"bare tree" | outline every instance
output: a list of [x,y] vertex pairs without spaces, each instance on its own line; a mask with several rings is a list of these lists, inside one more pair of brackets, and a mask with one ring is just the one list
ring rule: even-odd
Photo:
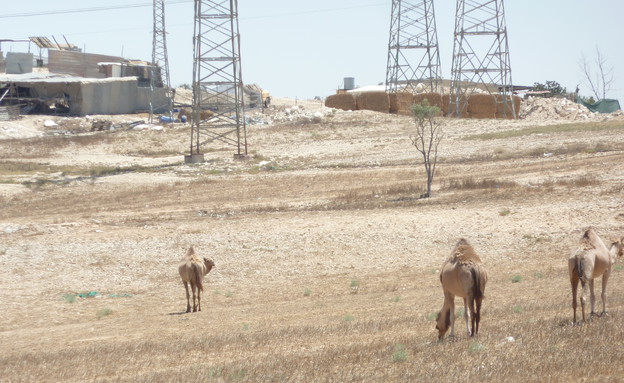
[[434,178],[438,156],[438,147],[444,136],[443,131],[436,117],[440,115],[440,108],[436,106],[430,106],[428,100],[426,99],[419,104],[414,105],[413,110],[415,119],[416,129],[415,134],[410,136],[411,143],[422,156],[427,176],[427,188],[426,197],[431,197],[431,186]]
[[579,65],[583,72],[584,77],[597,100],[604,99],[606,98],[606,93],[612,89],[612,85],[614,81],[613,67],[607,67],[607,58],[602,54],[596,45],[596,55],[594,63],[597,68],[594,73],[594,71],[591,64],[584,54]]

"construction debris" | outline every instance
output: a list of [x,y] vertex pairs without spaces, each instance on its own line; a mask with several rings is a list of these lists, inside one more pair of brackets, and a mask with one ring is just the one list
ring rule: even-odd
[[564,98],[553,98],[529,97],[522,102],[520,113],[520,118],[530,120],[587,120],[604,118],[604,115],[600,115],[592,112],[582,105]]

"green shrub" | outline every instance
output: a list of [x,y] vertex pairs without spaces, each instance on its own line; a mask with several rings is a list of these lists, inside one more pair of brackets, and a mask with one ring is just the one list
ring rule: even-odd
[[114,312],[110,309],[108,308],[104,308],[100,310],[99,310],[96,315],[97,319],[101,319],[101,318],[112,314]]
[[403,362],[407,360],[407,352],[405,346],[402,344],[397,344],[395,347],[394,353],[392,355],[392,361],[395,362]]
[[479,352],[483,350],[484,348],[483,344],[480,343],[476,341],[472,341],[469,346],[469,352]]

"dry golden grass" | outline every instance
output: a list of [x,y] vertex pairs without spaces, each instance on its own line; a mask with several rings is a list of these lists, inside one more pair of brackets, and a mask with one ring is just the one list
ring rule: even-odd
[[[279,382],[368,381],[577,381],[581,376],[601,381],[617,381],[624,377],[624,368],[621,363],[624,305],[622,294],[613,294],[610,317],[592,319],[588,324],[572,326],[567,284],[564,267],[542,270],[535,261],[519,270],[526,277],[516,285],[500,269],[490,266],[491,275],[484,305],[481,335],[471,339],[464,333],[461,318],[457,320],[457,336],[438,343],[431,312],[441,305],[442,295],[431,273],[417,270],[362,280],[363,288],[356,294],[351,293],[345,279],[344,290],[320,297],[306,296],[294,291],[287,299],[242,300],[230,305],[210,291],[207,295],[213,303],[203,313],[188,315],[143,313],[143,330],[124,327],[130,313],[114,313],[77,328],[88,332],[88,327],[96,326],[98,336],[82,342],[70,342],[76,335],[67,337],[72,346],[47,351],[45,345],[29,350],[4,350],[1,360],[0,374],[10,381],[130,381],[134,382],[205,381]],[[624,284],[618,272],[610,288],[620,292]],[[389,292],[385,278],[407,287]],[[320,280],[336,286],[340,280]],[[419,286],[419,280],[426,280],[424,289]]]

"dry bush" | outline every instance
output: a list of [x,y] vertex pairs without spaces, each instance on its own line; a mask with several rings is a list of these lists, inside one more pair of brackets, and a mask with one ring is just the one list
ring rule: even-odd
[[[426,99],[430,106],[434,106],[440,108],[443,115],[444,107],[444,99],[441,94],[437,93],[423,93],[414,95],[413,100],[413,104],[420,104]],[[448,109],[448,104],[447,107]]]
[[520,186],[519,184],[513,181],[492,179],[485,179],[477,180],[471,176],[459,179],[450,179],[444,180],[442,188],[448,190],[467,190],[490,189],[494,189],[515,188]]
[[549,188],[551,189],[556,186],[562,186],[572,188],[581,188],[591,186],[596,186],[600,184],[600,180],[597,176],[590,174],[582,175],[570,178],[562,178],[554,180],[550,179],[544,181],[539,184],[542,187]]
[[[583,132],[619,131],[624,129],[624,124],[620,121],[613,121],[581,123],[560,124],[541,126],[533,126],[512,130],[506,130],[497,132],[476,134],[465,136],[464,139],[471,140],[481,140],[504,139],[527,136],[537,134],[555,134],[560,133]],[[594,144],[597,146],[602,145],[611,146],[603,142]],[[612,144],[617,146],[615,143]]]

